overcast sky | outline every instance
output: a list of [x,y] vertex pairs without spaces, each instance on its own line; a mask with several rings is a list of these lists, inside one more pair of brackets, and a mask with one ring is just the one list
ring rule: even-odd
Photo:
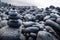
[[40,8],[44,8],[51,5],[58,6],[60,7],[60,0],[3,0],[1,1],[6,2],[16,5],[23,6],[27,5],[25,6],[29,5],[32,6],[30,5],[34,5]]

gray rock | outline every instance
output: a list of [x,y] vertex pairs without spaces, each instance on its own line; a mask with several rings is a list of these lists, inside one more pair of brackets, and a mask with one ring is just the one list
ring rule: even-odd
[[37,39],[35,40],[57,40],[53,35],[45,31],[39,31],[37,37]]
[[0,31],[0,40],[20,40],[20,34],[18,33],[20,33],[19,30],[19,29],[7,27],[8,26],[1,28]]

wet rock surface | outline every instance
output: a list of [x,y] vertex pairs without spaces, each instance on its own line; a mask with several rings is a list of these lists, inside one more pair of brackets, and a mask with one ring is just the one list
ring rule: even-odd
[[10,4],[1,3],[0,10],[0,40],[60,40],[60,7],[55,7],[51,5],[51,6],[44,9],[45,8],[42,8],[40,9],[34,6],[21,6],[17,7],[19,6],[14,6]]

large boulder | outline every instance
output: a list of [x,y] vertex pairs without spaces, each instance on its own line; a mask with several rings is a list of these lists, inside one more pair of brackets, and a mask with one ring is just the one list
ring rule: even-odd
[[37,39],[35,40],[59,40],[56,38],[51,34],[45,31],[39,31],[37,37]]
[[60,31],[60,25],[57,23],[53,21],[48,19],[47,21],[46,19],[46,23],[45,21],[46,25],[50,26],[54,29],[58,31]]
[[20,40],[20,34],[18,33],[20,33],[19,29],[13,28],[11,28],[7,26],[5,27],[4,27],[0,29],[0,40]]

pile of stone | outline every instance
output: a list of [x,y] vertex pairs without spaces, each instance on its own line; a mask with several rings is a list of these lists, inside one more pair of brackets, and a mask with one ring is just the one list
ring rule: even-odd
[[22,6],[16,7],[18,6],[13,6],[9,5],[11,6],[1,6],[0,9],[0,40],[60,40],[60,7],[56,7],[51,5],[51,6],[44,9],[45,8],[42,8],[40,9],[35,6]]

